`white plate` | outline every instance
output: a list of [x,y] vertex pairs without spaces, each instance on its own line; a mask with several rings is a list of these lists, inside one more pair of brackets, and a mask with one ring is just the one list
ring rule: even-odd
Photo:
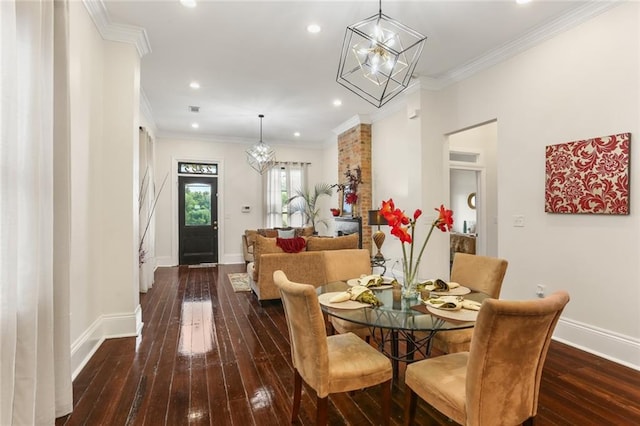
[[448,291],[431,291],[430,293],[435,295],[444,296],[450,295],[451,296],[459,296],[469,294],[472,290],[468,288],[460,285],[460,286],[455,288]]
[[467,322],[472,321],[476,321],[477,317],[479,311],[476,311],[464,309],[457,310],[455,311],[438,309],[427,304],[426,306],[428,311],[433,314],[439,316],[443,318]]
[[331,292],[327,293],[324,293],[318,296],[319,303],[327,307],[341,309],[359,309],[365,307],[370,307],[370,305],[362,302],[351,300],[346,300],[348,301],[334,303],[330,302],[331,298],[344,292]]
[[[390,284],[393,280],[393,278],[382,276],[383,281],[383,285],[376,286],[372,286],[368,287],[369,289],[374,290],[379,290],[388,289],[392,288],[392,285]],[[360,284],[359,278],[354,278],[352,279],[348,279],[346,284],[352,287]]]
[[[429,307],[432,307],[439,310],[456,311],[462,309],[462,302],[457,300],[457,297],[443,297],[434,300],[439,300],[443,302],[440,304],[435,303],[430,299],[424,300],[423,303]],[[443,308],[440,306],[446,303],[452,303],[456,304],[456,308]]]

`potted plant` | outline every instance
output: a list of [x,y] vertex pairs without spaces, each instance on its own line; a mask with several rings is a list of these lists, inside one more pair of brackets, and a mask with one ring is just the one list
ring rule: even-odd
[[319,219],[320,211],[317,202],[320,196],[324,195],[331,196],[332,194],[332,185],[324,183],[317,183],[311,192],[309,189],[299,189],[295,191],[295,195],[288,199],[286,202],[289,207],[289,214],[300,212],[303,216],[306,225],[311,225],[315,231],[317,223],[321,223],[327,226],[328,224],[326,219]]

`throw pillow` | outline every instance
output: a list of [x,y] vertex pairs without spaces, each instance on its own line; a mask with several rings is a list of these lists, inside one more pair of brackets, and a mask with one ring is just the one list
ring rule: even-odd
[[254,247],[254,281],[258,281],[260,262],[260,255],[267,253],[285,253],[281,248],[277,246],[276,241],[276,237],[270,238],[264,237],[260,235],[257,235]]
[[295,230],[293,229],[286,230],[282,229],[278,229],[277,231],[278,235],[278,238],[285,239],[293,238],[297,235],[295,235]]
[[295,228],[295,230],[296,236],[301,237],[307,237],[312,236],[314,231],[314,227],[304,227],[302,228]]
[[258,229],[257,231],[259,235],[264,236],[262,237],[274,238],[278,237],[278,233],[276,229]]
[[333,250],[350,249],[357,249],[359,245],[359,236],[356,232],[350,235],[335,237],[309,237],[307,241],[307,251]]

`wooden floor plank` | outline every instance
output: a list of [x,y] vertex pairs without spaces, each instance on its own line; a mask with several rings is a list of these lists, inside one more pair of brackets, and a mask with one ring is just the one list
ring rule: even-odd
[[[144,326],[140,338],[111,339],[104,342],[74,381],[74,412],[56,420],[56,425],[213,425],[289,425],[293,388],[293,376],[288,329],[280,301],[259,303],[251,292],[234,292],[227,277],[228,273],[244,272],[244,265],[222,265],[209,268],[160,268],[156,271],[154,287],[140,297]],[[551,346],[543,372],[536,426],[592,425],[623,426],[640,424],[640,372],[554,341]],[[329,425],[369,425],[378,423],[380,410],[379,386],[351,393],[332,395],[329,402]],[[304,384],[298,425],[315,424],[316,394]],[[400,380],[393,383],[391,425],[403,425],[404,384],[401,379],[404,370],[402,366]],[[420,400],[417,408],[416,425],[451,425],[449,420]]]

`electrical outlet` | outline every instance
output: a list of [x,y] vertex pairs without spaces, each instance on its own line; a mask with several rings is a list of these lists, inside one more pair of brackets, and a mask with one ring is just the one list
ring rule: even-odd
[[540,298],[544,298],[545,296],[545,285],[539,284],[538,283],[536,290],[536,295]]

